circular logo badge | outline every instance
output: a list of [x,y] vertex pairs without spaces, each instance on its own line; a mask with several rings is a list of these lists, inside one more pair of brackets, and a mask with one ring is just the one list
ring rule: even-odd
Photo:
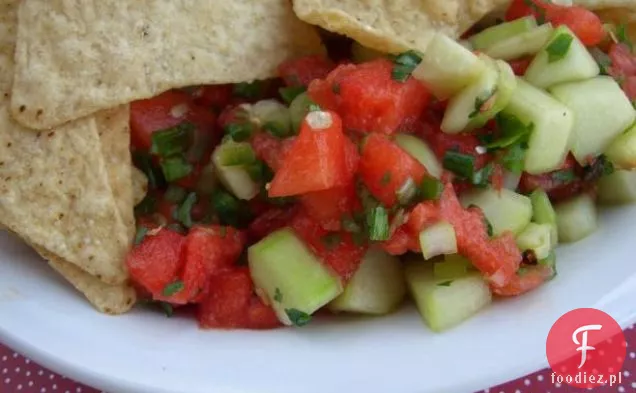
[[551,376],[553,384],[566,384],[581,388],[591,388],[604,385],[615,386],[622,382],[622,369],[626,354],[626,341],[620,325],[608,314],[600,310],[589,308],[581,308],[568,312],[558,319],[552,327],[549,333],[546,345],[546,353],[552,372]]

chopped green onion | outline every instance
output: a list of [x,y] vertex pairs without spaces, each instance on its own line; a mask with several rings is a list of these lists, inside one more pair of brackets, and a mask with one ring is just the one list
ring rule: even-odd
[[307,325],[311,321],[312,317],[308,314],[304,312],[294,308],[286,309],[285,308],[285,312],[288,317],[293,325],[297,327],[301,327]]
[[494,170],[494,166],[492,163],[488,163],[488,164],[476,172],[474,174],[472,178],[472,184],[479,187],[487,187],[490,182],[490,178],[492,175]]
[[562,33],[552,40],[552,41],[545,49],[548,54],[548,63],[552,63],[560,60],[564,58],[567,54],[571,45],[573,38],[570,34]]
[[162,188],[165,184],[165,180],[161,171],[161,170],[154,165],[152,157],[148,154],[144,152],[136,151],[133,155],[133,161],[136,167],[140,169],[144,173],[148,180],[148,184],[149,188],[153,189]]
[[413,179],[409,177],[396,192],[397,199],[401,206],[405,206],[409,205],[414,200],[417,195],[418,191],[417,186]]
[[192,208],[197,201],[197,196],[195,192],[190,192],[180,205],[175,212],[176,218],[179,222],[183,224],[184,227],[189,228],[191,227],[193,223],[191,215]]
[[165,302],[159,301],[161,302],[158,302],[159,307],[162,309],[166,316],[167,317],[169,318],[173,316],[174,312],[172,305],[166,302]]
[[168,157],[184,152],[192,142],[195,128],[191,123],[182,123],[177,126],[154,132],[151,137],[152,141],[150,152],[151,154],[155,154],[161,157]]
[[146,236],[148,232],[148,228],[144,226],[140,226],[138,227],[137,227],[135,236],[134,241],[134,245],[138,245],[142,243]]
[[178,293],[184,289],[184,283],[181,281],[176,281],[174,282],[169,284],[163,289],[162,294],[164,296],[169,297],[174,295]]
[[262,182],[265,177],[265,170],[266,166],[263,162],[259,160],[255,160],[253,163],[249,164],[244,167],[247,172],[252,180],[256,182]]
[[170,184],[167,189],[164,195],[164,199],[172,203],[178,204],[182,202],[186,196],[186,190],[181,187],[174,184]]
[[227,192],[219,189],[212,195],[212,202],[214,210],[217,214],[220,222],[223,225],[227,225],[241,228],[247,224],[251,218],[251,212],[248,206],[240,201],[235,197]]
[[524,124],[520,119],[513,115],[504,113],[499,113],[496,118],[497,126],[502,135],[499,139],[489,142],[484,146],[489,150],[493,150],[506,148],[518,142],[526,142],[534,126],[531,122],[529,125]]
[[405,82],[410,76],[417,66],[421,63],[422,59],[421,54],[412,50],[410,50],[397,56],[394,60],[394,66],[392,72],[392,79],[401,82]]
[[422,181],[419,188],[419,196],[424,200],[438,200],[441,196],[444,189],[444,186],[441,181],[433,177],[425,177]]
[[370,240],[375,241],[383,241],[388,240],[390,236],[389,225],[389,219],[387,210],[381,206],[377,206],[367,212],[367,224],[369,235]]
[[446,169],[463,178],[470,179],[472,178],[474,172],[475,158],[474,156],[457,152],[452,150],[448,150],[445,154],[443,160],[443,167]]
[[256,99],[260,97],[264,93],[266,82],[258,80],[253,82],[249,83],[248,82],[238,83],[233,86],[233,95],[244,98],[249,99]]
[[279,93],[283,99],[288,105],[292,103],[298,96],[306,91],[306,87],[302,86],[291,86],[289,87],[284,87],[279,89]]
[[162,171],[166,181],[171,182],[185,177],[191,173],[193,169],[192,165],[186,161],[185,157],[181,155],[177,155],[175,156],[169,157],[162,159],[161,163],[160,163]]
[[246,142],[236,142],[228,141],[219,146],[219,152],[214,154],[219,154],[219,163],[224,166],[243,166],[253,164],[256,160],[256,156],[250,144]]
[[249,139],[253,134],[255,130],[255,126],[251,123],[248,122],[244,123],[233,123],[227,124],[224,128],[225,134],[230,136],[233,140],[237,142],[241,142]]
[[623,44],[629,47],[630,50],[634,49],[633,48],[633,43],[632,43],[627,30],[627,26],[624,22],[616,27],[615,35],[618,42]]
[[501,158],[501,163],[505,169],[509,171],[514,174],[521,174],[524,168],[524,162],[527,146],[525,143],[518,143],[509,147],[505,154]]

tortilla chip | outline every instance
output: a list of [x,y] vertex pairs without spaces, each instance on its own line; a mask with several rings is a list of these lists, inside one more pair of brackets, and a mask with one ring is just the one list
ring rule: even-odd
[[[611,23],[616,26],[623,25],[625,26],[628,37],[632,42],[636,42],[636,9],[626,8],[606,8],[608,9],[598,10],[596,12],[605,23]],[[634,0],[635,4],[636,0]]]
[[31,244],[74,264],[85,271],[110,284],[119,284],[125,282],[128,276],[123,261],[129,248],[130,240],[114,199],[102,150],[97,122],[94,118],[88,118],[48,132],[34,132],[18,125],[9,115],[9,102],[14,64],[13,60],[16,22],[15,8],[19,2],[15,0],[0,0],[0,69],[4,71],[0,75],[0,222]]
[[576,5],[579,5],[592,10],[596,10],[610,8],[615,7],[636,8],[636,0],[573,0],[572,3]]
[[155,96],[172,88],[203,84],[244,82],[276,76],[276,67],[286,59],[324,51],[317,30],[296,19],[289,0],[177,1],[153,0],[24,0],[20,6],[15,78],[11,112],[19,123],[34,129],[47,129],[104,109]]
[[133,202],[134,206],[135,206],[143,201],[147,194],[148,188],[148,180],[146,176],[142,171],[135,167],[133,167],[132,170],[133,196]]
[[348,36],[369,48],[388,53],[397,53],[410,49],[424,51],[435,32],[441,32],[452,37],[458,37],[484,16],[509,0],[395,0],[391,1],[377,0],[294,0],[294,10],[299,18],[309,23],[318,25],[330,31]]

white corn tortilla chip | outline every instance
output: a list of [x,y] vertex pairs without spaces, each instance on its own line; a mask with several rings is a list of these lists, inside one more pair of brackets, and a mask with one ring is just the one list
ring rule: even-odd
[[595,10],[602,9],[617,7],[632,8],[636,8],[636,0],[572,0],[573,5],[579,5],[589,9]]
[[48,132],[34,132],[18,125],[9,115],[9,102],[14,64],[13,60],[16,20],[14,11],[18,2],[14,0],[1,0],[0,5],[0,70],[0,136],[0,222],[31,244],[75,265],[107,283],[118,284],[125,282],[128,276],[123,262],[130,243],[128,231],[121,218],[111,188],[100,141],[98,125],[94,118],[88,118]]
[[218,1],[185,0],[177,1],[153,0],[23,0],[19,10],[19,21],[14,89],[12,99],[12,113],[19,123],[34,129],[47,129],[98,111],[153,96],[172,88],[201,84],[242,82],[273,77],[279,64],[288,59],[324,50],[316,30],[297,19],[288,0],[246,0]]
[[146,176],[142,171],[135,167],[132,167],[132,173],[133,195],[133,205],[135,206],[141,202],[146,197],[148,189],[148,180]]
[[330,31],[349,36],[364,46],[386,53],[397,53],[408,49],[425,50],[434,32],[441,32],[452,37],[457,37],[490,12],[505,4],[507,0],[395,0],[391,1],[377,0],[294,0],[294,10],[299,18],[309,23],[318,25]]

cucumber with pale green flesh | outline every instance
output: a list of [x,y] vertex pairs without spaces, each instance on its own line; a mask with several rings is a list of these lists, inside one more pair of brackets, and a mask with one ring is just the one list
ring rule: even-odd
[[355,41],[351,45],[351,54],[352,60],[356,63],[362,63],[374,60],[378,58],[385,57],[386,54],[369,48],[362,45]]
[[626,131],[615,138],[605,152],[606,157],[611,161],[616,168],[625,169],[627,170],[636,169],[636,125],[634,125]]
[[484,56],[480,56],[482,62],[486,64],[486,68],[476,80],[467,86],[449,100],[444,115],[441,126],[442,131],[449,134],[455,134],[464,131],[468,128],[470,121],[478,115],[483,109],[491,106],[495,103],[499,77],[499,68],[493,67],[491,61],[484,61]]
[[559,239],[562,242],[576,242],[592,234],[597,229],[597,210],[592,197],[586,194],[582,194],[564,202],[560,203],[555,206]]
[[271,99],[269,100],[261,100],[252,105],[249,111],[251,121],[260,128],[268,131],[278,137],[282,138],[293,134],[290,111],[286,106],[275,100]]
[[454,95],[466,86],[478,78],[485,68],[484,64],[476,55],[454,40],[441,33],[437,33],[430,42],[418,67],[413,71],[412,76],[424,84],[434,96],[440,99],[445,99]]
[[558,242],[558,236],[556,214],[547,193],[541,189],[537,189],[530,194],[533,213],[532,220],[539,224],[546,224],[550,226],[551,243],[554,248]]
[[271,305],[282,323],[290,325],[294,322],[290,317],[296,315],[310,315],[342,293],[343,289],[340,278],[328,269],[318,257],[313,254],[291,229],[285,228],[272,233],[257,243],[248,248],[248,262],[251,276],[258,293],[263,299],[265,303]]
[[496,190],[489,188],[488,189],[474,190],[466,193],[461,196],[460,201],[464,207],[468,207],[472,205],[479,207],[483,212],[486,218],[492,226],[494,235],[499,235],[506,231],[510,231],[517,235],[520,232],[530,223],[532,215],[532,205],[530,199],[525,196],[506,189]]
[[249,158],[250,151],[254,154],[249,143],[245,142],[234,142],[229,140],[217,146],[212,156],[212,160],[218,180],[233,194],[238,198],[244,200],[250,200],[260,193],[260,184],[253,180],[246,166],[255,163],[256,157]]
[[525,80],[537,87],[544,88],[565,82],[569,82],[588,79],[599,75],[600,71],[598,64],[586,48],[576,36],[565,26],[560,26],[554,32],[551,38],[541,50],[534,58],[528,67],[524,75]]
[[508,22],[495,25],[484,30],[470,37],[469,40],[472,44],[474,49],[483,50],[517,35],[532,30],[538,26],[535,18],[531,16],[525,17]]
[[415,301],[420,314],[425,322],[433,331],[440,332],[451,328],[466,320],[491,303],[492,297],[489,287],[480,274],[474,273],[450,280],[434,278],[426,264],[408,263],[405,269],[406,278],[411,295]]
[[544,45],[550,37],[554,29],[550,24],[545,24],[531,30],[514,36],[500,42],[484,50],[485,54],[493,58],[509,61],[537,53]]
[[310,107],[315,104],[306,92],[298,95],[291,103],[289,109],[290,117],[292,126],[295,131],[298,131],[305,117],[310,110]]
[[554,97],[571,109],[574,114],[574,125],[572,138],[571,151],[578,162],[582,165],[588,165],[590,160],[601,154],[609,147],[613,140],[630,126],[636,118],[636,113],[630,101],[615,80],[608,76],[600,76],[584,81],[567,83],[554,86],[550,90]]
[[339,312],[347,312],[379,315],[386,314],[396,309],[401,303],[406,293],[406,285],[404,279],[402,264],[398,258],[390,255],[378,248],[372,247],[367,252],[363,258],[360,266],[347,285],[343,293],[326,306],[332,311]]
[[561,167],[568,152],[570,138],[574,123],[574,116],[570,109],[543,91],[518,78],[517,87],[508,105],[503,111],[508,114],[513,115],[526,124],[532,124],[532,131],[529,139],[524,162],[524,170],[531,174],[539,174],[555,170]]
[[415,136],[407,134],[399,134],[395,136],[395,143],[408,153],[425,167],[430,175],[439,179],[442,174],[442,166],[430,146],[423,140]]
[[423,257],[428,260],[439,255],[457,254],[457,241],[454,227],[448,221],[441,221],[422,230],[419,235],[419,241]]
[[516,238],[517,245],[522,251],[529,250],[533,251],[537,259],[542,259],[547,258],[552,249],[551,232],[552,225],[546,224],[539,224],[531,222]]
[[469,260],[458,254],[451,254],[445,256],[443,260],[433,264],[433,274],[436,279],[453,279],[465,276],[474,268]]
[[470,130],[484,126],[490,120],[507,106],[516,87],[517,81],[514,72],[507,62],[500,60],[493,60],[484,56],[486,62],[498,70],[498,79],[496,91],[490,99],[480,106],[479,111],[475,116],[471,118],[466,129]]
[[598,182],[598,199],[601,204],[619,204],[632,203],[636,202],[636,171],[616,170],[615,172],[607,176],[602,177]]

